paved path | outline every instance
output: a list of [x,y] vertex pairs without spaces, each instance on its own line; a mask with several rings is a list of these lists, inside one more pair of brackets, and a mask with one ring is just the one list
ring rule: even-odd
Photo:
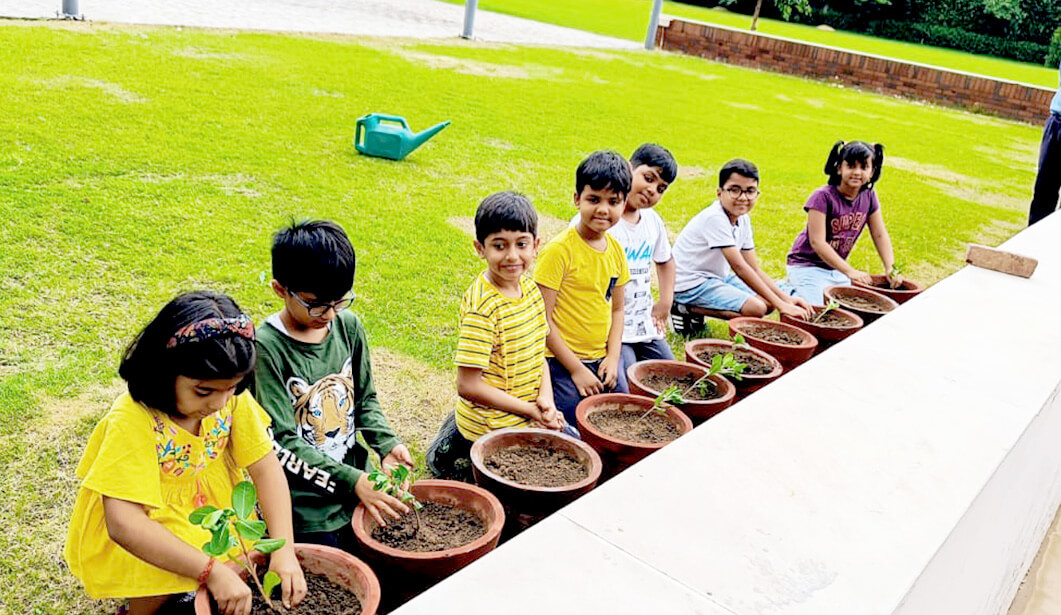
[[[452,38],[460,35],[463,25],[464,6],[433,0],[80,0],[79,9],[86,19],[94,21],[284,31],[292,31],[423,38]],[[475,22],[475,39],[511,43],[635,49],[640,45],[635,42],[479,10]],[[62,0],[0,0],[0,17],[44,18],[55,17]]]

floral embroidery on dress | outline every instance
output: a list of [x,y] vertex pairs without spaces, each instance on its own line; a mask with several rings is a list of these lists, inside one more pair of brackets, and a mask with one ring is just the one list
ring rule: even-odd
[[194,448],[192,443],[178,445],[176,439],[179,433],[175,427],[166,424],[158,414],[152,413],[156,438],[156,452],[160,468],[163,473],[181,477],[186,473],[197,475],[204,470],[209,462],[214,460],[223,452],[229,441],[233,416],[229,411],[221,416],[213,415],[203,420],[202,425],[203,435],[201,439],[203,444],[202,450],[193,456]]

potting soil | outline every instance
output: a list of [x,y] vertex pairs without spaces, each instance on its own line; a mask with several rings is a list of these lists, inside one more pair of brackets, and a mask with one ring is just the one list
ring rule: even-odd
[[[771,373],[775,367],[772,364],[758,356],[746,350],[733,350],[734,358],[737,362],[745,363],[746,367],[741,376],[754,375],[765,375]],[[722,347],[721,349],[711,349],[697,353],[697,358],[706,363],[710,364],[714,356],[718,354],[724,354],[731,351]]]
[[706,385],[702,394],[699,386],[689,388],[701,378],[695,374],[689,374],[677,376],[655,373],[641,378],[642,385],[658,394],[670,387],[676,385],[686,400],[694,400],[703,401],[723,397],[721,393],[709,379],[702,382]]
[[507,479],[524,485],[540,487],[557,487],[576,483],[588,477],[588,469],[584,463],[567,451],[545,446],[525,445],[498,450],[484,459],[485,466],[495,473]]
[[874,298],[850,295],[837,296],[836,299],[841,305],[859,310],[871,312],[884,313],[891,311],[891,306]]
[[757,338],[771,343],[797,346],[803,343],[804,339],[798,334],[781,328],[768,325],[751,325],[741,325],[740,332],[747,336]]
[[[298,606],[292,609],[284,609],[280,601],[281,589],[278,585],[272,596],[274,605],[280,610],[271,609],[255,588],[251,588],[254,592],[251,615],[274,615],[278,612],[285,614],[330,615],[360,615],[362,607],[356,595],[345,588],[332,583],[326,576],[314,573],[304,572],[307,585],[307,595]],[[264,569],[258,574],[264,574]]]
[[486,533],[486,527],[484,521],[472,513],[454,506],[433,502],[424,502],[419,514],[419,524],[416,514],[411,510],[397,520],[388,520],[388,525],[375,528],[371,533],[372,538],[390,547],[406,551],[421,552],[438,551],[458,547],[471,542]]
[[[812,319],[804,322],[818,326],[832,328],[847,328],[854,325],[854,321],[845,315],[831,310],[817,320]],[[815,313],[816,318],[820,310]]]
[[597,411],[588,416],[588,420],[592,425],[614,437],[631,442],[652,443],[658,443],[673,440],[681,435],[679,430],[665,415],[655,411],[651,411],[646,415],[644,409],[637,407],[633,410],[619,409]]

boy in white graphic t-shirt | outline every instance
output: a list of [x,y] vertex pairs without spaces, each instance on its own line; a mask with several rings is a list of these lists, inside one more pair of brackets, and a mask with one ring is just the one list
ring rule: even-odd
[[[647,143],[637,148],[630,159],[632,174],[632,185],[621,219],[607,232],[619,242],[624,250],[630,272],[630,280],[626,287],[624,306],[624,327],[622,339],[622,365],[628,366],[638,361],[650,359],[675,359],[665,337],[668,328],[667,321],[674,294],[675,266],[664,221],[652,208],[660,202],[664,193],[677,178],[678,166],[672,154],[666,149],[658,145]],[[651,285],[651,270],[654,263],[656,267],[660,294],[659,302],[653,300]],[[577,215],[572,221],[572,227],[579,220]]]

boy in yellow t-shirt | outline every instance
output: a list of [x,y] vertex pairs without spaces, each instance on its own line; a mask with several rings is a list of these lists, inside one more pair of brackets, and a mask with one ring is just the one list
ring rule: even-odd
[[606,232],[617,223],[623,213],[632,182],[630,166],[624,158],[615,152],[598,151],[587,157],[577,168],[574,201],[580,213],[577,224],[558,235],[543,248],[534,275],[544,301],[549,324],[546,353],[556,405],[569,423],[574,424],[576,405],[585,397],[609,390],[628,392],[621,352],[624,317],[624,285],[629,281],[629,271],[622,246]]
[[477,254],[487,262],[487,268],[472,283],[463,296],[460,311],[459,337],[455,359],[459,400],[456,412],[447,418],[427,453],[428,466],[437,477],[471,481],[470,446],[475,440],[493,430],[509,427],[541,427],[557,430],[568,429],[555,407],[545,355],[545,341],[548,330],[543,299],[536,285],[524,275],[534,261],[539,243],[536,212],[527,197],[514,192],[499,192],[489,196],[480,204],[475,217],[476,239],[474,244]]

